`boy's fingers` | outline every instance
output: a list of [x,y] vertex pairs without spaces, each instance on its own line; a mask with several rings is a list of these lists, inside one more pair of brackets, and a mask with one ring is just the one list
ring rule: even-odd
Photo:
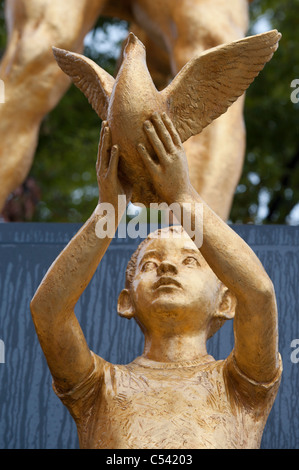
[[168,129],[163,121],[161,117],[158,113],[154,113],[152,117],[152,120],[155,126],[157,132],[166,150],[166,151],[170,153],[174,151],[174,145],[172,137]]
[[164,156],[165,158],[165,148],[160,138],[157,133],[155,128],[151,122],[147,120],[144,124],[144,126],[145,132],[153,148],[159,159],[159,160],[163,159]]
[[143,144],[139,144],[137,147],[137,149],[143,161],[145,166],[151,174],[155,172],[156,172],[156,163],[154,163],[154,162],[146,149]]
[[98,170],[100,173],[106,171],[109,165],[110,157],[111,140],[111,136],[109,127],[105,126],[103,130],[103,134],[102,139],[100,146],[100,158]]
[[101,138],[102,137],[103,137],[104,130],[108,125],[107,121],[102,121],[101,129],[100,134],[100,140]]
[[166,113],[162,113],[162,119],[171,136],[173,142],[175,146],[183,144],[182,143],[180,137],[176,129],[168,115]]
[[119,154],[119,147],[116,145],[114,145],[111,150],[110,160],[109,165],[108,171],[113,177],[117,177],[118,176],[118,172]]
[[101,127],[99,143],[98,150],[99,150],[98,153],[98,158],[100,155],[100,150],[102,146],[103,137],[104,135],[104,130],[107,125],[107,121],[102,121],[102,125]]
[[98,151],[96,165],[96,170],[98,174],[100,163],[100,157],[102,145],[103,136],[103,132],[104,128],[103,125],[102,125],[100,133],[99,145],[98,146]]

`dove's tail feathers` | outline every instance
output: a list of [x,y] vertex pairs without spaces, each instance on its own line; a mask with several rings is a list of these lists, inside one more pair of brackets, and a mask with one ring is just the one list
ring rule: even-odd
[[162,91],[168,106],[168,112],[183,142],[193,135],[200,133],[206,126],[225,112],[246,90],[273,55],[277,48],[281,35],[276,29],[268,32],[249,37],[210,49],[195,57],[186,64],[166,89]]
[[110,98],[115,81],[115,79],[103,69],[90,59],[82,55],[53,47],[53,53],[58,64],[63,71],[71,78],[73,82],[84,94],[93,108],[101,119],[105,120],[107,116],[107,112]]

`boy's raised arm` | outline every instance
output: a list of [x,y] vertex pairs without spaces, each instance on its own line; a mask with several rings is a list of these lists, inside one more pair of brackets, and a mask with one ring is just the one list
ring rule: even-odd
[[[96,225],[103,217],[107,220],[113,218],[109,223],[117,229],[118,223],[126,207],[126,201],[129,197],[129,189],[125,192],[118,178],[118,166],[119,150],[116,146],[111,149],[111,139],[109,129],[104,122],[102,126],[97,164],[97,175],[99,186],[99,204],[91,216],[57,258],[49,269],[36,292],[31,302],[31,312],[40,343],[46,357],[51,372],[57,385],[62,389],[69,389],[77,383],[88,374],[93,366],[93,362],[91,354],[78,321],[74,313],[74,306],[90,281],[97,267],[108,247],[114,234],[101,238],[96,234]],[[103,215],[103,203],[109,203],[115,210],[108,211]],[[118,211],[118,195],[123,195],[124,206]]]
[[278,371],[278,353],[277,312],[275,295],[273,285],[259,260],[249,246],[222,220],[205,203],[192,187],[190,182],[187,162],[184,150],[179,137],[172,123],[166,114],[162,115],[155,114],[150,121],[145,122],[145,132],[159,160],[158,164],[152,160],[146,149],[140,144],[139,152],[151,176],[156,190],[162,199],[169,205],[176,203],[180,205],[182,215],[190,217],[192,221],[191,225],[184,227],[192,238],[196,228],[196,204],[202,204],[203,210],[203,243],[199,248],[202,254],[219,279],[234,293],[237,299],[237,309],[234,322],[235,340],[234,352],[236,361],[240,370],[250,378],[259,382],[267,382],[272,380]]

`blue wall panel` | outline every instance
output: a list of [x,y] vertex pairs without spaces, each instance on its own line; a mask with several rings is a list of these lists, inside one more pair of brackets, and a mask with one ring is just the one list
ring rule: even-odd
[[[1,224],[0,231],[0,343],[3,347],[0,351],[0,449],[68,449],[78,448],[76,429],[70,416],[52,390],[50,374],[33,326],[29,308],[30,301],[43,276],[55,258],[81,226],[73,224]],[[298,401],[299,379],[299,363],[291,361],[292,340],[299,338],[299,308],[298,304],[299,270],[299,227],[275,226],[249,226],[232,226],[242,236],[258,255],[273,281],[276,290],[279,314],[279,344],[284,366],[281,387],[267,423],[262,442],[262,448],[273,449],[299,448],[299,410]],[[140,240],[114,238],[90,284],[76,306],[76,313],[91,349],[109,361],[116,363],[128,363],[143,351],[143,338],[135,323],[118,317],[116,311],[117,296],[124,283],[124,274],[127,262]],[[217,359],[228,356],[233,344],[232,322],[230,322],[208,343],[209,351]]]

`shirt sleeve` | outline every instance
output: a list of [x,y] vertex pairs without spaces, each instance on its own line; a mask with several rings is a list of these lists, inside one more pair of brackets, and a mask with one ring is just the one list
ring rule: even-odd
[[95,399],[98,395],[101,387],[103,375],[103,366],[106,361],[95,354],[91,351],[93,359],[93,368],[89,375],[70,390],[66,392],[61,390],[57,384],[55,384],[55,380],[53,377],[52,385],[54,392],[62,402],[65,405],[76,422],[78,424],[81,417],[88,414],[93,406]]
[[229,395],[234,405],[244,407],[258,413],[260,409],[264,414],[268,409],[268,413],[272,407],[278,391],[281,380],[282,370],[282,361],[280,353],[279,356],[279,364],[277,372],[272,381],[268,382],[256,382],[245,375],[239,368],[235,359],[234,350],[226,360],[225,369],[225,377]]

